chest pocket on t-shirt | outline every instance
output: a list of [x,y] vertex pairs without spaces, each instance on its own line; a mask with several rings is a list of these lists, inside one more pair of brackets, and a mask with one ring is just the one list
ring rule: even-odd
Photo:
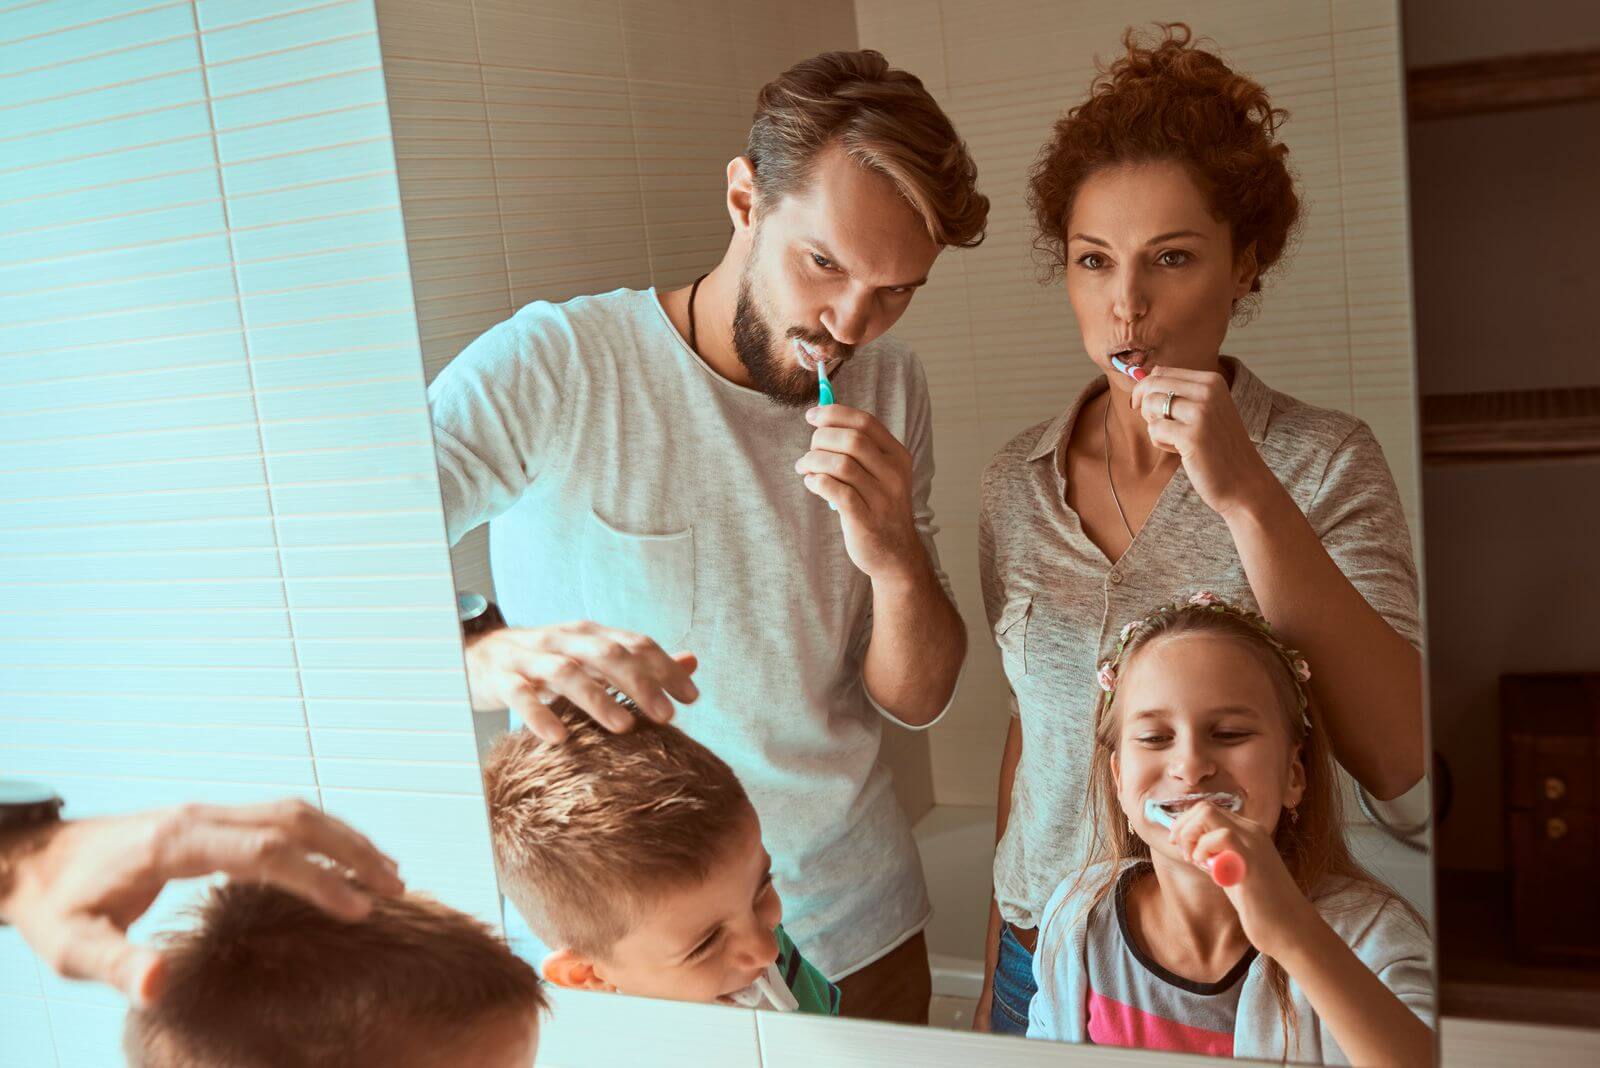
[[1019,679],[1029,674],[1026,650],[1027,633],[1032,613],[1033,602],[1032,597],[1027,595],[1014,599],[1005,604],[995,627],[995,635],[1002,654],[1004,669],[1008,679]]
[[578,570],[586,617],[603,625],[645,634],[669,653],[681,651],[678,647],[693,623],[695,563],[693,527],[670,533],[630,533],[617,529],[591,511],[584,525]]

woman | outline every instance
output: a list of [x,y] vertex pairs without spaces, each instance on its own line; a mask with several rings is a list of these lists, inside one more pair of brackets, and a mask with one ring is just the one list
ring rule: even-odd
[[1369,427],[1348,414],[1316,408],[1272,389],[1221,349],[1230,323],[1248,311],[1289,242],[1301,208],[1276,130],[1286,113],[1273,108],[1264,89],[1190,43],[1188,28],[1176,24],[1147,48],[1129,31],[1124,53],[1056,126],[1032,173],[1030,195],[1040,245],[1061,272],[1095,377],[1064,414],[1021,433],[996,455],[983,476],[979,561],[986,605],[1015,701],[1002,763],[987,976],[974,1027],[1022,1034],[1033,990],[1031,943],[1046,899],[1083,856],[1077,840],[1091,750],[1096,664],[1115,646],[1120,628],[1185,589],[1205,587],[1266,616],[1282,639],[1321,666],[1314,685],[1336,759],[1373,795],[1392,799],[1422,780],[1425,754],[1416,574],[1395,483]]

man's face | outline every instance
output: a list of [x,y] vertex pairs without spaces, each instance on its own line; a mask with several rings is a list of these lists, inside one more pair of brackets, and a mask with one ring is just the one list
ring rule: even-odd
[[835,146],[818,155],[808,186],[771,204],[757,203],[750,250],[741,277],[734,323],[734,348],[756,387],[780,404],[803,407],[817,402],[815,358],[825,359],[830,376],[851,358],[856,348],[881,336],[901,317],[941,251],[917,213],[883,173],[857,165]]

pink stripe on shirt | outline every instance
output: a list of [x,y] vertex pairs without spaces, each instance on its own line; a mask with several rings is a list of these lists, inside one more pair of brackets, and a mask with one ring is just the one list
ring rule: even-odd
[[1219,1033],[1164,1019],[1091,991],[1088,1000],[1088,1038],[1098,1045],[1193,1053],[1225,1057],[1232,1057],[1234,1036],[1230,1033]]

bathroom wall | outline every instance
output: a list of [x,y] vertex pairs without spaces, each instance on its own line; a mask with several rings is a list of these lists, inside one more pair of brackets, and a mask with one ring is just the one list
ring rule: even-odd
[[[50,783],[77,817],[192,801],[243,803],[297,795],[351,821],[397,858],[410,884],[495,922],[499,915],[460,657],[374,14],[370,2],[75,0],[0,6],[0,773]],[[106,989],[62,981],[38,964],[13,930],[0,927],[0,1064],[105,1066],[118,1063],[123,1000]],[[164,926],[200,886],[173,886],[134,935]]]
[[1062,286],[1038,286],[1025,203],[1026,173],[1058,115],[1085,94],[1098,56],[1113,57],[1125,27],[1181,17],[1218,43],[1229,60],[1262,82],[1292,117],[1282,130],[1308,204],[1301,239],[1287,267],[1265,293],[1257,320],[1230,333],[1226,350],[1245,359],[1269,384],[1310,402],[1354,412],[1374,427],[1400,489],[1415,543],[1419,533],[1415,404],[1397,10],[1393,0],[1335,0],[1327,4],[1278,4],[1261,0],[1172,10],[1170,6],[1097,0],[994,4],[971,0],[856,0],[860,42],[919,75],[948,110],[979,164],[980,185],[993,201],[989,239],[976,251],[947,253],[895,333],[914,344],[928,370],[935,408],[937,476],[934,500],[944,530],[940,544],[974,642],[958,704],[930,737],[935,799],[940,803],[994,804],[1007,712],[1005,683],[984,616],[977,578],[977,484],[987,459],[1015,434],[1065,408],[1091,376]]
[[[1597,273],[1591,251],[1600,245],[1600,222],[1592,210],[1594,175],[1600,171],[1600,104],[1593,103],[1414,122],[1409,132],[1419,371],[1422,392],[1428,395],[1600,385],[1591,320]],[[1422,479],[1428,522],[1430,681],[1435,747],[1450,765],[1456,786],[1452,808],[1437,828],[1438,862],[1444,869],[1495,870],[1503,865],[1499,676],[1515,672],[1600,670],[1593,634],[1600,630],[1600,562],[1592,550],[1593,531],[1600,526],[1600,462],[1428,466]],[[1600,7],[1582,3],[1541,3],[1533,12],[1482,2],[1448,14],[1432,3],[1406,4],[1406,60],[1411,68],[1529,52],[1600,47]]]

